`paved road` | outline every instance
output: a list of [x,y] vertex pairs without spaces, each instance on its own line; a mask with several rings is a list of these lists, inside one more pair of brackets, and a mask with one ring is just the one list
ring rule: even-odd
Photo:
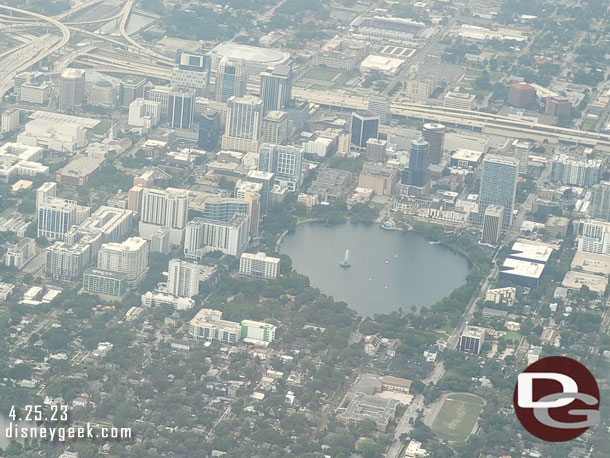
[[398,458],[403,447],[400,437],[402,434],[409,433],[413,428],[411,421],[414,422],[418,415],[418,411],[424,407],[424,398],[421,394],[414,397],[411,403],[400,420],[395,430],[394,439],[392,445],[385,455],[388,458]]

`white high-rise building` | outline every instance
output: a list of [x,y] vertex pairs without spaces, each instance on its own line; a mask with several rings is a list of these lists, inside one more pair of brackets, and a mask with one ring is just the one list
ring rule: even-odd
[[159,228],[170,228],[170,243],[173,245],[179,245],[182,241],[183,233],[186,226],[188,215],[188,192],[185,190],[177,189],[165,190],[145,188],[142,192],[139,229],[141,238],[142,237],[150,241]]
[[36,194],[36,208],[38,209],[43,202],[49,197],[56,197],[57,193],[57,182],[45,182],[37,189]]
[[610,222],[592,219],[578,220],[574,224],[574,230],[577,237],[577,241],[578,251],[599,254],[610,255]]
[[199,275],[200,267],[199,265],[178,259],[173,259],[169,261],[168,274],[168,281],[167,286],[168,292],[174,296],[191,298],[199,293]]
[[161,110],[161,104],[158,102],[150,100],[146,100],[142,98],[138,98],[129,105],[128,125],[138,127],[143,127],[149,129],[155,126],[160,122]]
[[38,225],[37,236],[46,238],[49,240],[59,240],[63,239],[64,234],[67,233],[71,226],[77,224],[77,209],[78,205],[76,201],[69,200],[53,197],[48,197],[38,205]]
[[141,221],[147,223],[170,228],[182,229],[186,226],[188,211],[188,192],[185,190],[175,190],[169,191],[157,189],[145,188],[143,192],[141,208]]
[[262,202],[261,203],[263,188],[263,183],[255,183],[243,181],[239,181],[235,188],[235,197],[244,200],[248,203],[248,213],[250,224],[249,233],[253,236],[257,236],[259,231],[259,226]]
[[243,97],[230,97],[227,102],[228,107],[225,133],[222,138],[221,149],[244,152],[257,152],[262,136],[263,108],[263,103],[261,99],[257,97],[248,95]]
[[514,144],[515,157],[519,162],[518,169],[518,173],[522,175],[527,173],[527,168],[529,157],[530,143],[525,141],[519,141]]
[[280,263],[280,259],[278,258],[266,256],[265,252],[260,252],[255,254],[249,253],[243,253],[240,258],[240,267],[239,272],[243,274],[258,277],[272,279],[278,277]]
[[148,269],[148,241],[138,237],[132,237],[121,243],[109,243],[103,244],[98,254],[97,268],[103,269],[115,272],[126,273],[129,284],[135,284],[142,280]]
[[184,246],[184,253],[186,258],[190,260],[200,260],[206,252],[218,250],[226,254],[234,256],[238,256],[245,250],[248,241],[249,223],[248,215],[240,214],[236,214],[230,221],[224,222],[202,218],[195,218],[188,223],[186,230]]

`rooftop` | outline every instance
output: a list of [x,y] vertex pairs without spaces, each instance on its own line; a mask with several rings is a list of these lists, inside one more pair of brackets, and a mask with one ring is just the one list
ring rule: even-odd
[[546,245],[528,241],[529,242],[522,242],[518,241],[513,244],[510,255],[511,258],[546,264],[554,249]]
[[519,260],[520,259],[507,258],[504,262],[501,269],[503,273],[524,277],[539,279],[544,269],[545,264],[534,262]]
[[608,284],[608,280],[606,277],[582,272],[570,271],[566,273],[562,283],[563,286],[570,289],[580,290],[584,284],[592,291],[602,294],[604,293]]

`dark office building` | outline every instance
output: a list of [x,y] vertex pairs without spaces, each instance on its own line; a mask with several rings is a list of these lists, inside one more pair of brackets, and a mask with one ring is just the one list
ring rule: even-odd
[[429,164],[428,158],[430,147],[429,143],[422,136],[420,138],[411,142],[409,164],[409,175],[408,184],[419,187],[425,186],[427,179],[427,168]]
[[119,102],[122,107],[128,107],[135,99],[144,97],[144,88],[147,82],[146,77],[134,76],[127,76],[121,80],[119,91]]
[[198,147],[208,151],[215,151],[218,147],[221,134],[220,121],[219,113],[216,111],[211,109],[207,109],[196,118],[197,119],[199,126]]
[[168,106],[168,116],[170,126],[175,129],[190,129],[193,123],[194,93],[191,89],[174,89],[169,93]]
[[367,141],[371,138],[378,138],[379,121],[379,117],[368,113],[359,113],[356,112],[352,113],[351,128],[351,144],[359,148],[366,148]]
[[439,123],[425,123],[422,130],[422,136],[429,144],[429,163],[433,164],[437,164],[441,161],[444,148],[445,126]]

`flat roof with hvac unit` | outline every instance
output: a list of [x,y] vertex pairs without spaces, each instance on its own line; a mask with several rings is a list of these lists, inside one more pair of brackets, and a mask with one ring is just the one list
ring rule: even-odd
[[529,241],[516,241],[511,248],[510,258],[544,264],[548,261],[553,251],[553,248],[547,245]]

